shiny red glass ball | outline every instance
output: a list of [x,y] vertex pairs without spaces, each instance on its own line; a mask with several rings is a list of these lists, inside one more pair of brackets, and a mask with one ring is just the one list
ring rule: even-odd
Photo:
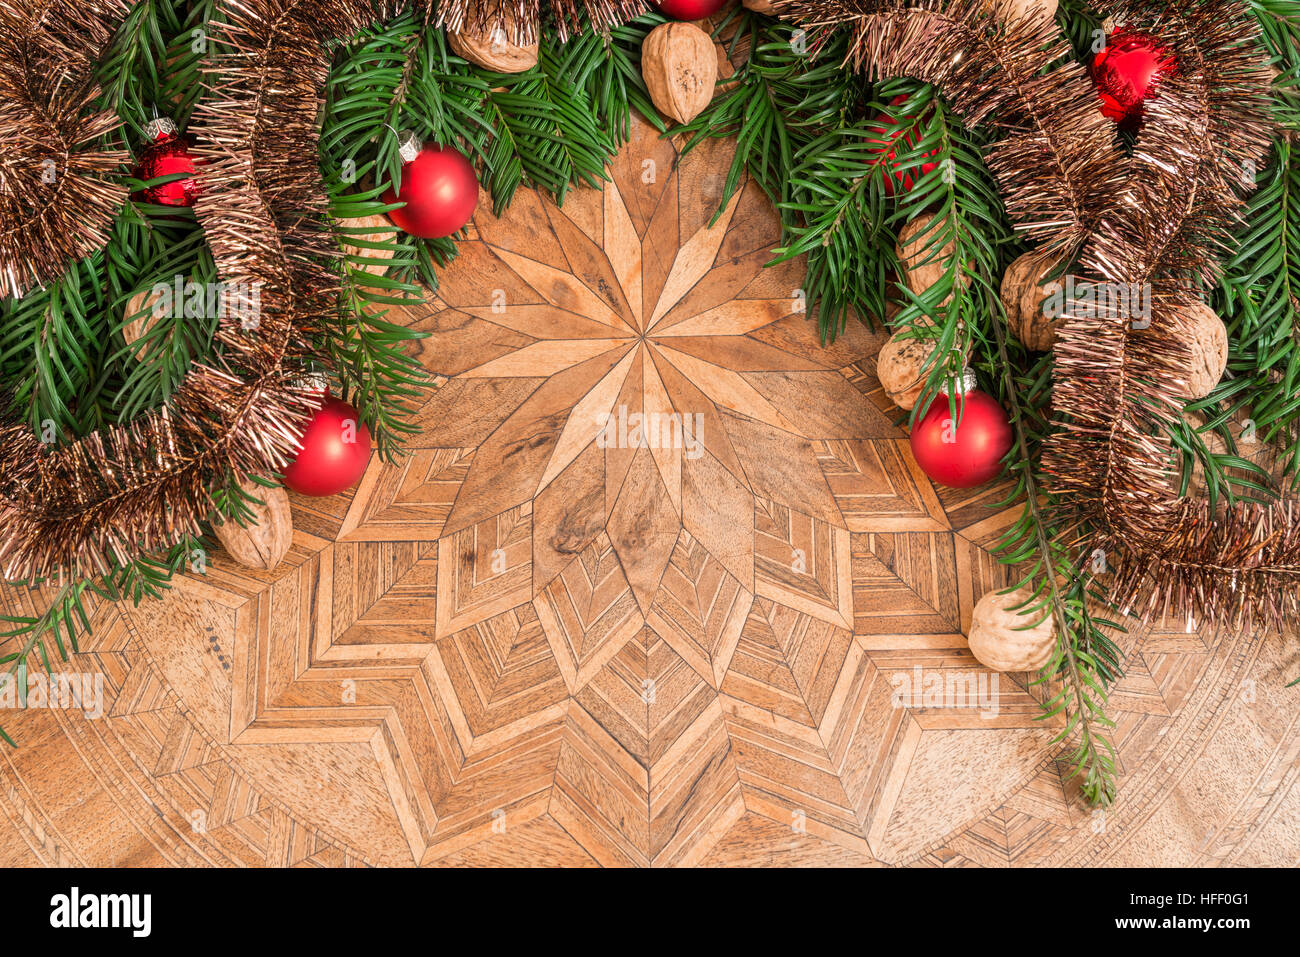
[[422,238],[439,238],[453,235],[470,222],[477,203],[479,185],[472,165],[464,155],[452,147],[425,146],[413,160],[403,165],[401,175],[401,189],[395,195],[391,187],[382,194],[384,203],[405,202],[404,207],[390,211],[388,215],[396,225],[410,235]]
[[[880,167],[886,195],[892,196],[897,188],[907,192],[913,188],[914,182],[937,167],[937,163],[924,162],[918,167],[912,166],[905,168],[895,159],[900,146],[904,152],[911,152],[918,140],[918,132],[911,126],[917,118],[910,116],[900,117],[897,121],[883,114],[873,120],[867,131],[874,135],[865,142],[877,153],[885,155]],[[908,98],[900,94],[891,101],[891,106],[897,106]],[[939,156],[938,147],[926,152],[924,156]]]
[[293,491],[312,496],[325,496],[335,494],[354,485],[366,470],[371,454],[371,436],[355,407],[337,398],[327,398],[309,423],[301,439],[302,448],[295,460],[284,472],[284,484]]
[[1002,460],[1012,446],[1012,431],[1006,411],[991,396],[973,389],[957,399],[959,425],[955,423],[950,413],[948,397],[942,394],[936,397],[924,414],[915,423],[909,439],[913,455],[921,469],[935,482],[949,487],[968,488],[982,485],[996,478],[1002,472]]
[[1091,74],[1099,95],[1103,114],[1125,129],[1136,129],[1142,118],[1146,101],[1157,97],[1160,78],[1177,73],[1177,60],[1173,53],[1157,39],[1151,35],[1119,27],[1107,40],[1106,46],[1094,56],[1091,66]]
[[[135,178],[146,180],[183,173],[194,174],[202,163],[191,154],[191,143],[185,136],[170,135],[162,137],[145,147],[134,170]],[[192,176],[147,188],[142,191],[143,200],[153,204],[177,207],[192,207],[201,191],[198,181]]]
[[667,16],[677,20],[686,21],[705,19],[721,11],[727,4],[728,0],[652,0],[654,6],[661,12]]

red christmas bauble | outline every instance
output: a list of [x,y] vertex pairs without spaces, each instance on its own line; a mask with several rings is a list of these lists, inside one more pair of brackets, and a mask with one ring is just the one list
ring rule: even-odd
[[1092,78],[1100,96],[1102,113],[1125,129],[1134,130],[1140,122],[1146,100],[1157,98],[1160,78],[1177,73],[1178,68],[1176,56],[1154,36],[1120,27],[1107,40],[1106,46],[1094,56],[1091,66]]
[[[921,164],[918,171],[915,167],[901,168],[896,159],[899,138],[905,152],[910,152],[917,142],[917,131],[910,127],[916,117],[905,116],[896,120],[882,113],[868,128],[869,132],[880,135],[880,139],[872,138],[867,140],[867,145],[876,147],[875,153],[887,154],[887,160],[880,165],[886,195],[893,196],[896,185],[906,192],[911,190],[914,184],[914,177],[918,179],[936,168],[938,163],[926,162]],[[906,96],[898,95],[889,104],[894,107],[906,101]],[[937,147],[923,155],[938,156],[940,151]]]
[[[159,134],[144,148],[134,171],[136,178],[144,180],[183,173],[194,174],[202,161],[194,158],[190,152],[192,144],[187,137],[176,134],[171,126],[172,132]],[[150,203],[176,207],[192,207],[201,191],[198,182],[192,176],[141,190],[143,198]]]
[[1001,461],[1012,446],[1012,432],[1006,412],[992,397],[974,388],[956,399],[959,425],[952,419],[947,396],[941,394],[935,398],[923,416],[916,420],[909,439],[913,455],[921,469],[935,482],[949,487],[968,488],[985,484],[998,476],[1002,469]]
[[400,192],[394,194],[391,186],[381,195],[384,203],[405,202],[404,207],[390,211],[388,215],[395,224],[410,235],[422,238],[439,238],[455,234],[470,221],[476,206],[479,186],[473,167],[465,156],[450,146],[424,146],[416,156],[402,167]]
[[661,12],[667,16],[682,21],[688,21],[704,19],[717,13],[727,5],[728,0],[652,0],[653,5]]
[[284,472],[284,484],[293,491],[312,496],[328,496],[344,490],[356,483],[365,471],[370,459],[370,432],[355,408],[338,398],[328,398],[308,424],[301,441],[302,448],[295,460]]

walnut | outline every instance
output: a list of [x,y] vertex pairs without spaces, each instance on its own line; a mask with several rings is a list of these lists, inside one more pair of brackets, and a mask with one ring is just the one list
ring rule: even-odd
[[383,249],[355,246],[352,242],[390,242],[396,234],[396,228],[386,216],[378,214],[369,216],[337,220],[338,234],[343,249],[346,254],[372,260],[382,260],[355,266],[355,268],[381,277],[388,268],[386,263],[394,254],[393,248]]
[[770,16],[776,16],[777,12],[775,4],[772,0],[742,0],[742,5],[750,11]]
[[477,35],[472,32],[447,31],[447,37],[452,50],[461,57],[478,66],[499,73],[519,73],[527,71],[537,64],[539,45],[536,41],[526,47],[510,43],[505,30],[499,25],[487,31],[485,35]]
[[155,308],[161,298],[160,294],[151,289],[135,293],[127,302],[123,317],[126,321],[121,330],[126,344],[136,346],[132,351],[137,359],[143,359],[149,348],[147,344],[140,342],[147,334],[157,320]]
[[244,528],[232,520],[216,525],[214,530],[217,538],[225,549],[238,563],[247,567],[268,570],[275,568],[283,558],[292,543],[293,529],[289,499],[284,489],[279,487],[270,488],[246,482],[243,487],[247,493],[261,500],[261,504],[251,504],[255,522]]
[[[1036,603],[1031,589],[1024,587],[1004,595],[992,590],[982,596],[974,606],[967,644],[975,658],[984,666],[998,672],[1038,671],[1050,661],[1056,645],[1052,617],[1048,609],[1031,610]],[[1026,608],[1017,608],[1028,600]]]
[[[943,277],[951,267],[951,262],[955,252],[955,246],[951,241],[936,250],[929,245],[936,239],[929,228],[934,219],[932,215],[924,215],[907,223],[900,232],[895,250],[903,268],[906,285],[915,294],[919,295]],[[959,274],[956,281],[959,288],[966,284],[965,274]],[[947,305],[952,299],[951,293],[941,301],[941,305]]]
[[658,26],[648,34],[643,42],[641,53],[642,74],[655,106],[663,113],[679,123],[688,123],[702,112],[712,98],[717,80],[717,56],[713,42],[706,32],[690,23],[670,22]]
[[1192,353],[1192,363],[1188,370],[1186,398],[1191,399],[1204,398],[1213,390],[1220,380],[1226,368],[1228,356],[1228,338],[1225,324],[1209,306],[1199,301],[1193,301],[1175,321],[1180,332],[1188,338]]
[[1010,22],[1021,18],[1028,17],[1045,21],[1054,18],[1058,8],[1059,0],[992,0],[992,5],[995,11],[1006,21]]
[[1012,334],[1030,351],[1049,352],[1053,347],[1056,329],[1063,321],[1063,317],[1046,315],[1043,306],[1044,300],[1062,292],[1062,279],[1048,279],[1060,265],[1060,257],[1039,251],[1031,251],[1020,256],[1007,267],[1001,286],[1001,298]]
[[918,400],[925,384],[927,372],[923,367],[934,351],[934,341],[927,338],[905,337],[905,330],[898,330],[882,347],[877,357],[877,377],[891,402],[903,410],[910,411]]

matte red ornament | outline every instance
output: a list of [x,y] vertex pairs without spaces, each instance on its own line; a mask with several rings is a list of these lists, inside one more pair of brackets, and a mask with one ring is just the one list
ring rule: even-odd
[[969,488],[985,484],[998,476],[1002,470],[1002,460],[1012,446],[1012,432],[1006,412],[992,397],[974,388],[972,377],[969,390],[956,398],[959,425],[952,417],[947,396],[941,394],[935,398],[923,416],[917,419],[910,436],[910,443],[914,458],[926,475],[939,484],[956,488]]
[[284,472],[284,484],[293,491],[312,496],[326,496],[335,494],[354,485],[365,471],[370,459],[370,432],[355,408],[338,398],[327,398],[308,425],[302,437],[302,448],[296,459]]
[[677,20],[686,21],[705,19],[721,11],[727,4],[728,0],[652,0],[653,5],[661,12],[667,16]]
[[[878,153],[887,154],[887,159],[880,166],[886,195],[894,195],[896,185],[906,192],[913,188],[914,180],[934,170],[938,164],[931,162],[923,162],[917,171],[916,167],[902,168],[896,160],[897,142],[900,138],[905,152],[910,152],[918,140],[918,131],[911,127],[917,117],[904,116],[896,120],[882,113],[868,128],[869,132],[879,135],[879,139],[871,138],[866,141],[868,146],[875,146]],[[896,106],[906,101],[906,95],[898,95],[891,101],[890,106]],[[923,155],[938,156],[940,151],[937,147]]]
[[[202,163],[191,154],[192,142],[188,137],[179,134],[174,123],[164,118],[152,120],[146,127],[145,133],[150,142],[142,151],[134,171],[135,178],[146,180],[183,173],[194,174]],[[140,193],[146,201],[154,204],[177,207],[192,207],[201,191],[198,181],[192,176],[145,189]]]
[[1119,27],[1107,40],[1105,47],[1094,56],[1091,66],[1092,77],[1099,94],[1103,114],[1127,130],[1135,130],[1143,117],[1145,101],[1158,97],[1159,79],[1178,73],[1177,57],[1156,38],[1148,34]]
[[465,156],[450,146],[434,146],[414,147],[408,133],[403,143],[402,157],[407,160],[401,169],[401,190],[395,194],[390,186],[382,195],[384,203],[405,202],[405,206],[388,212],[390,219],[400,228],[410,235],[422,238],[438,238],[453,235],[470,222],[476,206],[479,186],[473,166]]

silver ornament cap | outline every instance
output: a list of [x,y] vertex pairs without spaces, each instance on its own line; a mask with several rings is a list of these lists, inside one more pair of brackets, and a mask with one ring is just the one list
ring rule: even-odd
[[178,128],[175,122],[167,116],[155,116],[146,123],[144,129],[145,138],[150,142],[156,142],[159,138],[177,135]]
[[292,381],[292,385],[303,390],[323,393],[329,391],[329,377],[321,370],[309,370],[296,377]]
[[955,395],[962,396],[977,389],[978,385],[977,379],[973,370],[968,367],[964,367],[952,381],[952,387]]
[[328,376],[322,369],[307,369],[286,379],[286,385],[309,401],[313,401],[318,397],[322,402],[328,396],[330,389],[330,384]]
[[404,163],[413,162],[422,150],[422,143],[413,131],[405,130],[398,134],[399,146],[399,154]]

